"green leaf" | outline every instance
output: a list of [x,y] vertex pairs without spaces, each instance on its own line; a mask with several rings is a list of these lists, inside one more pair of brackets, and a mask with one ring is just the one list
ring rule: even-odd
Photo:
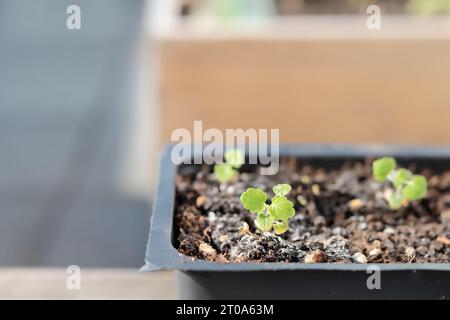
[[279,184],[273,187],[273,192],[276,194],[274,195],[284,196],[288,194],[292,189],[292,187],[288,184]]
[[295,215],[294,204],[294,203],[283,196],[276,196],[272,199],[272,203],[269,207],[269,212],[275,219],[282,220],[286,220],[294,216]]
[[259,214],[255,220],[254,221],[257,228],[263,231],[267,232],[271,231],[274,219],[269,215],[263,214]]
[[425,197],[427,192],[427,181],[424,176],[418,175],[414,175],[407,185],[403,188],[402,193],[405,198],[411,200],[417,200],[421,199]]
[[374,161],[372,165],[373,177],[374,175],[375,180],[382,182],[386,180],[390,172],[395,169],[396,165],[396,160],[390,157],[384,157]]
[[394,210],[401,208],[403,200],[403,199],[402,195],[397,193],[398,192],[393,192],[388,196],[387,200],[390,208]]
[[396,188],[399,188],[406,184],[408,180],[412,177],[412,173],[409,170],[402,168],[397,170],[396,170],[393,176],[392,181],[392,182]]
[[273,187],[273,190],[276,195],[272,198],[270,206],[266,204],[267,196],[264,190],[252,188],[247,189],[241,196],[241,201],[246,209],[253,213],[257,213],[257,217],[254,221],[257,228],[268,233],[273,227],[275,234],[282,234],[288,230],[288,219],[293,217],[295,214],[294,203],[286,198],[286,196],[290,191],[292,189],[290,185],[286,184],[280,184]]
[[288,224],[287,220],[282,220],[284,221],[276,221],[273,223],[273,227],[276,234],[281,234],[287,231],[288,229]]
[[264,209],[266,205],[265,201],[267,200],[267,196],[265,192],[261,189],[249,188],[240,196],[240,200],[243,205],[245,209],[249,210],[252,213],[259,213]]
[[239,168],[245,163],[245,158],[244,154],[241,150],[235,149],[231,150],[229,150],[225,153],[224,157],[226,163],[234,168],[238,169]]
[[216,164],[214,167],[214,173],[218,181],[222,183],[226,182],[232,179],[237,173],[237,171],[227,164]]

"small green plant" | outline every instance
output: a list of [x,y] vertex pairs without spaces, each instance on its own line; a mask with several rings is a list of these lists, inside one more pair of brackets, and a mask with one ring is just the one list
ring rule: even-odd
[[254,220],[256,227],[265,232],[270,232],[273,228],[276,234],[282,234],[288,230],[288,219],[293,217],[295,214],[294,203],[286,198],[286,196],[292,189],[290,185],[286,184],[280,184],[273,187],[273,191],[275,195],[272,199],[270,205],[266,203],[267,195],[262,189],[250,188],[245,191],[240,197],[241,203],[243,204],[244,208],[257,215],[256,219]]
[[227,182],[238,174],[238,169],[245,163],[245,158],[243,152],[237,149],[232,149],[234,150],[229,150],[224,153],[225,162],[221,164],[216,164],[214,167],[214,173],[217,179],[222,183]]
[[394,187],[392,191],[387,193],[386,199],[391,209],[398,209],[409,201],[419,200],[425,197],[427,192],[427,182],[426,178],[420,175],[413,175],[409,170],[402,168],[396,169],[397,164],[394,158],[388,157],[384,157],[373,161],[372,168],[374,179],[379,182],[390,181]]

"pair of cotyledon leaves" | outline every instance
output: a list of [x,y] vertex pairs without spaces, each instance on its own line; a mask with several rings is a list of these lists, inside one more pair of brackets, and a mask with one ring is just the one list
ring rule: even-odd
[[420,175],[413,175],[409,170],[402,168],[396,169],[397,164],[394,158],[388,157],[384,157],[374,161],[372,167],[373,175],[376,181],[382,182],[389,180],[394,185],[395,189],[387,199],[391,208],[398,209],[402,204],[404,200],[419,200],[425,197],[427,192],[427,183],[426,178]]
[[231,149],[233,150],[229,150],[224,154],[225,162],[220,164],[216,164],[214,167],[214,173],[218,181],[222,183],[229,181],[238,174],[238,169],[244,164],[245,160],[244,154],[241,150],[235,149]]

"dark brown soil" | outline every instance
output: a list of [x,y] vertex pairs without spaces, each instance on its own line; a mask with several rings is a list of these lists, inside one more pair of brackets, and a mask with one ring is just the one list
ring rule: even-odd
[[[395,211],[390,210],[385,201],[383,195],[389,185],[375,182],[371,177],[370,163],[348,162],[338,169],[325,171],[321,168],[314,168],[294,159],[283,159],[277,176],[262,176],[254,172],[243,172],[235,180],[225,184],[218,183],[211,172],[211,167],[205,166],[193,173],[177,175],[175,218],[179,228],[178,243],[179,252],[196,258],[222,262],[282,262],[319,263],[399,263],[419,262],[450,263],[450,171],[436,174],[428,170],[419,170],[412,166],[412,170],[427,177],[429,183],[428,196],[421,201],[410,203],[402,209]],[[296,215],[289,223],[289,230],[280,236],[270,233],[262,233],[256,229],[253,222],[254,216],[242,207],[239,197],[248,187],[262,188],[272,197],[272,187],[279,183],[289,183],[293,188],[288,197],[295,203]]]

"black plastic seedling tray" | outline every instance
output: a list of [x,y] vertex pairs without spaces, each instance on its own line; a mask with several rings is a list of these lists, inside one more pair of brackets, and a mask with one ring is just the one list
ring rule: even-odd
[[[368,273],[368,264],[313,264],[291,263],[224,263],[210,262],[181,255],[175,248],[177,227],[174,223],[175,181],[178,167],[171,162],[169,145],[162,155],[159,170],[160,174],[153,212],[145,265],[141,271],[176,270],[177,280],[177,297],[184,299],[365,299],[450,299],[450,264],[416,264],[379,264],[381,289],[368,289],[367,280],[373,273]],[[396,157],[402,163],[413,162],[439,171],[450,168],[450,147],[418,147],[369,145],[359,146],[337,145],[283,145],[280,149],[280,156],[294,156],[317,163],[326,168],[350,159],[361,159],[389,155]]]

